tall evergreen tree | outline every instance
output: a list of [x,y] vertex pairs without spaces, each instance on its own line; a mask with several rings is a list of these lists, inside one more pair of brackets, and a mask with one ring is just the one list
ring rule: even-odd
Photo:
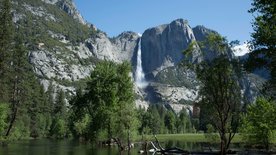
[[[53,120],[54,108],[55,103],[54,102],[54,98],[53,93],[54,95],[54,89],[52,81],[50,81],[50,82],[45,95],[46,99],[46,102],[44,102],[45,104],[43,110],[44,108],[45,120],[46,121],[45,128],[45,132],[50,131],[50,128]],[[49,134],[50,133],[45,133],[45,135]]]
[[0,17],[0,88],[0,101],[7,102],[9,101],[10,97],[10,91],[9,93],[10,88],[9,81],[10,73],[10,69],[12,50],[13,44],[12,46],[13,40],[13,28],[14,28],[12,20],[11,8],[11,4],[10,0],[1,0]]
[[176,119],[175,115],[172,111],[168,111],[165,116],[164,122],[165,120],[165,125],[167,128],[170,134],[174,134],[176,131],[175,124],[176,126]]
[[26,96],[26,85],[25,83],[27,82],[26,75],[26,70],[28,65],[27,58],[27,53],[22,41],[22,36],[18,30],[18,35],[15,42],[16,44],[15,48],[12,53],[12,65],[10,70],[11,76],[12,74],[11,81],[11,87],[12,85],[11,92],[11,100],[10,98],[11,107],[10,122],[7,131],[6,136],[8,136],[13,125],[16,120],[19,108],[20,108],[20,104],[23,103]]
[[66,106],[65,97],[64,91],[60,89],[57,93],[55,104],[53,112],[53,121],[51,125],[50,132],[50,136],[52,136],[58,138],[64,138],[67,134],[67,110]]
[[60,89],[61,90],[58,90],[55,103],[54,107],[54,111],[53,109],[55,115],[57,115],[62,118],[66,118],[66,108],[65,95],[64,91]]
[[47,102],[48,100],[49,105],[50,106],[46,107],[48,112],[51,113],[53,113],[54,109],[54,95],[53,97],[54,91],[53,83],[51,80],[50,82],[46,92]]
[[177,133],[187,133],[192,131],[192,127],[191,123],[190,118],[186,110],[186,109],[183,108],[179,113],[178,116],[179,114],[176,125],[177,129]]

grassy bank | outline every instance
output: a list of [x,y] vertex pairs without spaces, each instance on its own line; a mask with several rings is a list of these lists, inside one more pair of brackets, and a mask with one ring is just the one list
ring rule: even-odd
[[[156,135],[158,140],[161,141],[173,140],[187,142],[208,142],[208,140],[203,133],[187,133],[183,134],[160,134]],[[238,134],[234,137],[233,142],[236,143],[242,142],[242,138],[241,135]],[[144,140],[153,141],[155,140],[153,135],[144,135],[143,138]],[[138,139],[136,140],[141,140],[142,138],[142,136],[140,136],[136,138]]]

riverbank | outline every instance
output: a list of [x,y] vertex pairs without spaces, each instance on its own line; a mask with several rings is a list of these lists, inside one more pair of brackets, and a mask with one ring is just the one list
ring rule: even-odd
[[[156,136],[159,141],[176,140],[176,141],[189,142],[208,142],[210,141],[206,138],[204,133],[186,133],[184,134],[157,134]],[[153,141],[155,140],[153,135],[145,135],[141,136],[141,135],[134,140],[137,141],[138,141],[142,139],[143,138],[144,140]],[[244,142],[241,134],[236,134],[232,141],[232,143],[242,143]],[[273,143],[276,144],[276,136],[273,140]],[[217,142],[219,142],[218,140]]]
[[[208,142],[208,139],[206,138],[204,133],[187,133],[183,134],[157,134],[156,136],[159,141],[174,140],[186,142]],[[153,141],[155,140],[153,135],[143,135],[143,140]],[[234,137],[233,142],[242,142],[242,139],[241,135],[238,134]],[[140,140],[142,139],[140,135],[140,138],[138,138],[135,140]]]
[[[7,147],[0,147],[0,154],[19,155],[31,154],[50,155],[48,154],[57,155],[69,155],[67,154],[76,155],[91,155],[89,154],[98,155],[103,155],[118,154],[118,149],[116,145],[112,147],[101,146],[95,145],[91,145],[91,143],[81,143],[77,140],[71,139],[63,139],[59,140],[46,138],[48,139],[35,139],[12,141]],[[218,151],[218,143],[213,144],[209,144],[203,133],[198,134],[164,134],[156,135],[162,147],[167,148],[171,148],[176,147],[180,148],[184,150],[198,152],[209,151],[210,146],[213,151]],[[268,152],[262,149],[250,148],[246,148],[242,140],[241,135],[237,135],[234,139],[233,145],[231,145],[231,149],[235,151],[258,154],[263,154]],[[145,139],[142,141],[141,138],[142,136],[137,136],[135,146],[131,151],[131,155],[136,155],[138,151],[142,150],[144,147],[142,142],[151,141],[155,141],[154,136],[152,135],[147,135],[142,137]],[[275,151],[275,144],[271,151]],[[152,149],[150,144],[148,149]]]
[[[207,153],[210,149],[214,151],[214,150],[218,151],[219,147],[219,134],[214,134],[218,137],[217,138],[216,140],[212,139],[208,139],[204,133],[187,133],[183,134],[162,134],[156,135],[156,137],[160,143],[164,148],[173,148],[175,147],[190,151],[207,151]],[[265,150],[263,146],[259,145],[251,145],[246,143],[243,139],[242,135],[240,134],[236,134],[230,145],[230,150],[234,151],[235,152],[240,152],[259,155],[260,154],[275,154],[276,148],[276,138],[273,139],[273,144],[270,145],[270,149],[269,151]],[[155,141],[155,137],[152,135],[143,135],[144,141]]]

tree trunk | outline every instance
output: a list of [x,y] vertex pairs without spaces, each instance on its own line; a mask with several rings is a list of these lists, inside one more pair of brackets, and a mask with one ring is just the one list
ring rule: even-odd
[[130,139],[130,130],[128,128],[128,150],[132,149],[131,148]]
[[220,151],[221,149],[221,155],[226,155],[227,150],[226,145],[226,140],[227,142],[226,135],[227,134],[223,133],[221,135],[221,146]]
[[8,129],[5,136],[8,137],[12,128],[14,123],[16,119],[17,111],[17,106],[14,110],[13,114],[12,115],[11,121],[10,121]]
[[18,99],[17,101],[18,93],[18,87],[17,89],[18,81],[17,76],[14,78],[16,78],[14,82],[12,98],[12,111],[11,118],[8,129],[5,136],[7,136],[5,137],[9,136],[11,130],[16,119],[17,114],[18,110]]

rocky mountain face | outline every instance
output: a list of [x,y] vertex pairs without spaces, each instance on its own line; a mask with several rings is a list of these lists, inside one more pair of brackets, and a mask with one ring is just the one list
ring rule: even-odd
[[[181,61],[182,61],[184,56],[183,51],[187,48],[189,44],[195,41],[197,42],[201,42],[205,40],[207,36],[211,33],[217,33],[216,31],[206,28],[203,26],[196,26],[195,28],[191,28],[187,21],[183,19],[178,19],[168,24],[162,25],[152,28],[148,29],[143,33],[142,38],[142,47],[143,55],[142,53],[143,68],[146,74],[148,74],[148,78],[155,76],[159,72],[168,67],[177,65]],[[216,57],[219,54],[208,49],[208,46],[202,54],[201,50],[198,45],[189,59],[193,63],[198,63],[204,60],[209,60]],[[228,54],[229,58],[234,58],[233,51],[229,48]]]
[[[35,73],[46,91],[51,81],[56,88],[64,89],[68,97],[75,92],[76,88],[83,85],[97,62],[104,60],[108,60],[116,62],[129,61],[132,65],[134,74],[136,67],[138,44],[141,39],[141,46],[142,66],[149,84],[147,88],[143,89],[135,87],[137,105],[146,106],[150,103],[162,103],[167,105],[179,112],[183,107],[192,110],[192,105],[197,98],[199,85],[193,71],[179,65],[183,57],[182,53],[192,41],[202,41],[209,33],[214,31],[201,26],[191,28],[186,20],[180,19],[174,21],[169,24],[159,26],[146,30],[141,37],[137,33],[131,32],[124,32],[118,36],[110,39],[105,33],[99,30],[93,25],[86,22],[82,17],[71,0],[23,0],[17,1],[13,0],[13,20],[17,27],[21,27],[26,35],[26,45],[29,51],[29,61],[32,65]],[[256,81],[260,81],[258,75],[252,74],[241,79],[242,90],[252,101],[258,92]],[[215,56],[211,53],[202,53],[198,45],[190,58],[190,62],[197,63]],[[233,52],[229,49],[229,57],[233,57]]]
[[138,34],[133,32],[124,32],[118,36],[114,38],[110,39],[103,33],[98,33],[94,38],[90,38],[86,40],[86,45],[95,57],[101,60],[108,60],[118,62],[127,61],[131,62],[136,50],[139,38],[140,38]]
[[[178,19],[166,25],[162,25],[152,28],[148,29],[143,33],[142,38],[142,56],[143,68],[146,74],[152,73],[155,75],[160,71],[170,66],[173,66],[180,62],[183,58],[183,50],[185,50],[191,42],[196,40],[192,28],[188,24],[188,22],[182,19]],[[199,53],[194,53],[195,56],[192,61],[195,61],[198,57]]]
[[139,35],[132,32],[124,32],[117,37],[110,39],[105,33],[98,30],[93,25],[86,22],[82,17],[71,0],[24,0],[20,1],[13,1],[13,20],[17,27],[22,27],[26,33],[26,37],[29,53],[29,62],[33,65],[34,71],[46,90],[51,80],[54,86],[64,90],[68,95],[74,93],[77,86],[83,84],[97,62],[103,60],[108,60],[118,62],[127,61],[131,61],[136,48],[139,37]]
[[[217,33],[216,31],[206,28],[203,26],[197,26],[193,28],[189,26],[188,22],[182,19],[178,19],[168,24],[162,25],[148,29],[142,34],[142,65],[148,81],[150,81],[147,89],[145,90],[147,95],[145,98],[152,103],[162,103],[170,105],[174,110],[179,111],[184,107],[192,110],[193,103],[197,100],[198,94],[199,84],[196,80],[195,72],[180,64],[184,57],[183,51],[187,48],[189,44],[195,41],[200,42],[204,41],[210,33]],[[264,80],[257,76],[252,74],[248,75],[244,75],[244,77],[240,79],[241,90],[249,102],[252,102],[258,94],[258,88]],[[201,49],[197,46],[188,60],[193,63],[199,63],[203,61],[212,59],[218,56],[218,53],[210,50],[206,46],[206,49]],[[227,54],[230,59],[236,59],[232,50],[228,47]],[[257,85],[255,81],[260,81]]]

